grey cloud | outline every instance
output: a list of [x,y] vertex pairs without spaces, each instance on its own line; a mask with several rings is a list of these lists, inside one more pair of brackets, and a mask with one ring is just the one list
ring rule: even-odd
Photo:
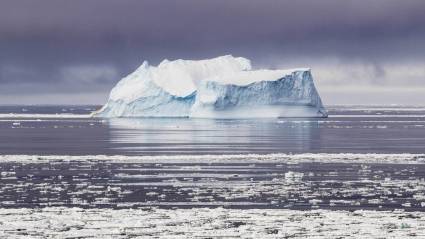
[[88,84],[92,83],[101,84],[105,84],[105,83],[109,84],[114,81],[119,77],[115,68],[113,67],[102,65],[95,66],[85,65],[80,66],[71,66],[63,67],[60,71],[60,77],[61,79],[70,83],[77,83]]
[[[180,58],[200,59],[226,54],[231,54],[251,58],[256,66],[279,67],[309,66],[318,68],[318,72],[332,69],[335,65],[342,64],[345,69],[356,69],[350,79],[323,79],[323,82],[336,81],[342,83],[360,80],[355,77],[366,78],[368,83],[376,85],[398,84],[393,71],[387,71],[388,65],[408,66],[424,64],[425,46],[425,1],[421,0],[343,0],[296,0],[204,0],[163,0],[159,1],[145,0],[1,0],[0,5],[0,94],[15,92],[25,94],[27,88],[18,85],[32,85],[31,92],[37,91],[41,94],[49,93],[52,87],[61,92],[75,92],[93,90],[95,94],[108,90],[121,77],[132,71],[145,59],[155,64],[165,58],[173,59]],[[421,84],[420,76],[416,75],[415,82]],[[358,67],[360,61],[365,67]]]

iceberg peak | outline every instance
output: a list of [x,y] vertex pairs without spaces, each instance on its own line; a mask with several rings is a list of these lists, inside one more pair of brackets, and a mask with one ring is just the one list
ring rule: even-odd
[[139,67],[145,69],[149,67],[149,62],[145,60],[146,61],[143,61],[142,65]]

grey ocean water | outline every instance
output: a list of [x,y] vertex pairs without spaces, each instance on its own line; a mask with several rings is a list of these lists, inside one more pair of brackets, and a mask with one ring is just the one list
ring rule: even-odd
[[103,154],[138,155],[240,154],[253,153],[263,154],[268,153],[425,153],[425,108],[417,107],[328,107],[330,118],[320,119],[279,119],[259,120],[253,119],[233,120],[191,119],[186,118],[168,119],[153,118],[139,119],[94,119],[83,116],[98,108],[95,106],[10,106],[0,108],[0,154],[83,155]]
[[[98,106],[9,106],[0,108],[0,153],[5,161],[0,163],[0,206],[5,207],[29,207],[64,206],[92,208],[131,208],[149,205],[169,208],[218,207],[244,208],[337,209],[367,209],[378,210],[401,209],[417,211],[425,211],[424,192],[425,165],[419,162],[379,163],[368,159],[373,156],[366,153],[390,154],[395,159],[402,153],[417,154],[425,153],[425,108],[417,107],[377,106],[373,107],[355,106],[340,106],[328,107],[330,118],[318,119],[219,120],[203,119],[161,119],[157,118],[137,119],[99,119],[86,116]],[[312,152],[312,158],[320,154],[323,159],[329,154],[342,153],[338,162],[329,161],[305,162],[279,160],[279,155],[275,161],[253,161],[243,156],[249,154],[263,155],[273,153],[295,154]],[[344,153],[355,153],[361,161],[344,163]],[[48,155],[50,160],[30,161],[14,156],[20,154],[43,159],[43,155]],[[240,154],[238,160],[214,160],[221,155]],[[117,155],[114,160],[102,159],[95,155]],[[162,159],[148,156],[165,155]],[[129,162],[126,156],[134,156]]]

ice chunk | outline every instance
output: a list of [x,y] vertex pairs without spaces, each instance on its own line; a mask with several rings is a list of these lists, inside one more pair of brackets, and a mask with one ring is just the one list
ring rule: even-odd
[[[196,100],[191,113],[191,117],[224,118],[247,118],[270,117],[323,117],[327,115],[320,98],[315,88],[311,74],[310,69],[297,69],[288,71],[277,70],[273,71],[267,70],[241,72],[233,75],[227,79],[215,78],[202,82],[198,88]],[[232,78],[234,83],[230,83]]]

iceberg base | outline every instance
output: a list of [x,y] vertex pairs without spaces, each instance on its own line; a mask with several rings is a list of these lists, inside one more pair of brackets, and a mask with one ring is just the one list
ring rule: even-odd
[[321,110],[316,107],[310,106],[278,105],[280,106],[260,106],[256,105],[256,106],[237,107],[237,109],[233,109],[217,110],[213,106],[207,107],[197,108],[192,111],[190,117],[193,118],[205,118],[226,119],[249,118],[279,118],[283,117],[288,118],[323,118],[327,117],[327,113]]

